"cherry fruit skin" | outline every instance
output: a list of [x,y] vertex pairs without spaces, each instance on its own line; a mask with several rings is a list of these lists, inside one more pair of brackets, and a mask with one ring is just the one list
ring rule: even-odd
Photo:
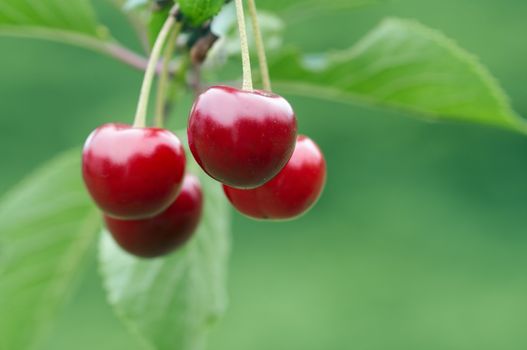
[[184,175],[186,160],[183,146],[177,137],[167,130],[156,128],[135,128],[131,126],[122,124],[105,124],[93,131],[85,143],[82,158],[82,172],[87,189],[100,209],[107,215],[123,219],[140,219],[154,216],[160,213],[173,203],[181,187]]
[[248,190],[238,189],[223,185],[224,191],[229,200],[235,208],[243,214],[256,219],[269,219],[282,220],[296,218],[310,209],[318,199],[325,185],[326,173],[326,162],[320,149],[312,140],[305,136],[298,136],[294,152],[290,160],[277,176],[262,186],[257,188]]
[[255,188],[272,179],[288,161],[294,149],[297,130],[296,117],[291,106],[284,98],[271,93],[260,91],[245,91],[225,86],[213,86],[201,94],[195,102],[190,115],[188,130],[189,145],[193,156],[205,172],[218,181],[236,188]]
[[104,219],[108,229],[116,241],[123,249],[132,254],[140,257],[151,258],[164,255],[183,245],[194,233],[199,223],[202,210],[203,200],[201,186],[198,179],[192,175],[186,175],[183,184],[181,191],[176,199],[170,207],[160,214],[154,217],[140,220],[123,220],[110,217],[105,214]]

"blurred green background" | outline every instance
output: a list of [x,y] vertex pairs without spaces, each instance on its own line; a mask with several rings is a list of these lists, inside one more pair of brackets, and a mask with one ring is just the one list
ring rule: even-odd
[[[523,350],[527,348],[527,137],[476,125],[423,123],[399,113],[287,96],[297,111],[301,132],[311,135],[325,152],[330,170],[325,193],[314,210],[297,221],[282,223],[253,222],[234,213],[232,254],[229,284],[231,305],[223,321],[213,329],[210,339],[210,350],[282,350],[415,350]],[[48,42],[0,37],[0,155],[3,162],[0,174],[0,194],[55,153],[81,144],[92,129],[105,121],[131,121],[142,75],[110,59],[84,50]],[[349,46],[387,15],[414,18],[447,34],[480,57],[507,90],[517,111],[527,117],[527,43],[527,3],[523,0],[394,0],[351,12],[324,13],[304,23],[293,21],[286,34],[286,41],[300,45],[309,53]],[[81,350],[140,349],[106,305],[93,260],[86,270],[76,294],[70,300],[44,350],[76,349]],[[128,42],[133,42],[123,19],[102,0],[97,1],[99,15]],[[181,108],[177,118],[184,118],[187,111]]]

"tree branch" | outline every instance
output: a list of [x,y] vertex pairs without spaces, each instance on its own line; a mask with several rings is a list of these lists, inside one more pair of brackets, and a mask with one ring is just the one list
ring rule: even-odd
[[[43,39],[77,46],[104,54],[120,61],[138,70],[143,71],[146,69],[148,62],[147,58],[125,47],[118,42],[101,39],[87,35],[78,33],[55,29],[36,27],[25,27],[22,29],[15,26],[3,26],[0,30],[0,34],[18,37]],[[177,73],[177,64],[170,65],[171,74]],[[159,73],[163,66],[159,62],[155,70]]]

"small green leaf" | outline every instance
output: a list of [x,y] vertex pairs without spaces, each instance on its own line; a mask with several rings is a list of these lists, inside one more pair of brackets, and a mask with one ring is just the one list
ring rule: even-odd
[[270,69],[273,79],[273,86],[280,91],[351,103],[362,103],[370,105],[378,105],[405,110],[427,118],[461,120],[486,124],[527,132],[527,124],[513,110],[507,97],[497,82],[475,57],[468,53],[451,40],[440,33],[414,21],[395,19],[388,19],[349,50],[316,56],[301,56],[295,51],[291,51],[273,60]]
[[0,349],[32,350],[46,333],[54,318],[58,309],[70,292],[89,249],[99,230],[100,217],[85,192],[80,175],[80,152],[77,150],[67,153],[52,161],[37,171],[4,197],[0,205]]
[[42,1],[20,0],[0,0],[0,33],[14,34],[32,36],[60,34],[68,33],[73,34],[80,34],[91,37],[99,38],[105,36],[105,31],[97,22],[89,0],[48,0]]
[[198,350],[204,348],[208,328],[223,313],[226,303],[226,281],[227,257],[229,249],[229,210],[220,185],[195,168],[194,173],[199,174],[203,188],[205,207],[200,225],[193,239],[182,249],[166,257],[149,260],[135,258],[121,250],[107,232],[103,232],[100,243],[100,268],[109,302],[123,321],[142,341],[146,348],[160,350]]
[[179,0],[180,8],[182,12],[185,16],[193,25],[198,26],[200,25],[217,14],[225,3],[225,0]]

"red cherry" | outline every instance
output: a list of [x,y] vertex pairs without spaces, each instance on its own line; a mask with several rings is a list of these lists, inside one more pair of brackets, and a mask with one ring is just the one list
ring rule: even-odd
[[110,232],[119,245],[125,250],[134,255],[141,257],[157,257],[168,253],[179,247],[189,239],[197,227],[200,219],[202,208],[202,192],[200,182],[195,176],[187,175],[184,180],[181,191],[177,198],[170,207],[160,214],[152,218],[139,220],[122,220],[113,218],[106,215],[104,217],[107,227]]
[[171,205],[178,193],[183,179],[186,159],[182,145],[176,136],[167,130],[155,128],[134,128],[128,125],[116,124],[106,124],[93,131],[86,141],[83,151],[83,164],[82,168],[84,180],[89,192],[100,209],[108,215],[124,219],[138,219],[151,217],[159,213]]
[[248,190],[238,189],[223,185],[224,191],[230,201],[237,210],[250,217],[258,219],[292,219],[306,212],[318,199],[324,187],[326,175],[326,164],[323,154],[315,143],[306,136],[298,136],[294,152],[290,160],[277,176],[267,183],[260,187]]
[[284,98],[271,93],[260,91],[245,91],[225,86],[214,86],[202,93],[195,102],[190,115],[188,130],[189,146],[196,160],[206,173],[217,180],[230,186],[238,188],[254,188],[263,184],[275,176],[288,161],[294,149],[297,128],[295,115],[291,106]]

